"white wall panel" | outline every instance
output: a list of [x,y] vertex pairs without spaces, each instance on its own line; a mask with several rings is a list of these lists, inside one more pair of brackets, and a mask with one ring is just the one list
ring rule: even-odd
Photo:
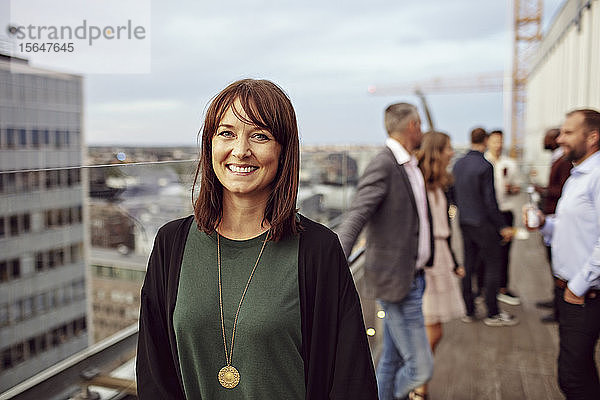
[[543,170],[549,160],[549,153],[540,151],[545,131],[562,123],[565,113],[573,109],[586,107],[600,109],[600,0],[590,0],[589,6],[581,9],[580,19],[578,24],[578,6],[585,3],[578,0],[567,0],[567,4],[548,31],[548,36],[540,47],[542,53],[536,55],[537,64],[527,80],[527,99],[525,119],[524,162],[539,167]]

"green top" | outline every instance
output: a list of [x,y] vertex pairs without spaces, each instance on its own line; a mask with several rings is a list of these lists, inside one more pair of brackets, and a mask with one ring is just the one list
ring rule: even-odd
[[[240,373],[240,382],[234,389],[228,389],[221,386],[217,377],[219,371],[226,363],[220,316],[217,261],[217,242],[215,234],[207,235],[192,224],[183,255],[177,299],[173,317],[173,321],[185,394],[188,399],[305,399],[304,365],[301,354],[301,317],[298,278],[298,238],[267,243],[246,294],[239,313],[235,336],[232,364]],[[234,318],[241,296],[266,236],[266,233],[258,237],[242,241],[230,240],[221,236],[221,274],[225,331],[228,353],[231,347],[231,340]]]

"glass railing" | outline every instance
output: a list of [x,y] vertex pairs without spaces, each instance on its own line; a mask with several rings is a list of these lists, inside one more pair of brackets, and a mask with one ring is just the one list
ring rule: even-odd
[[[109,340],[136,325],[139,315],[140,291],[155,236],[159,228],[168,221],[192,214],[192,189],[197,162],[193,153],[151,156],[152,150],[146,149],[133,157],[103,147],[90,154],[90,165],[62,168],[0,171],[0,380],[0,393],[17,384],[98,343]],[[331,227],[337,225],[352,199],[358,178],[379,147],[345,149],[306,148],[302,154],[298,200],[299,213]],[[366,328],[375,359],[379,342],[382,313],[373,300],[364,297],[362,238],[350,258],[350,265],[362,303]],[[521,168],[525,175],[531,170],[544,170],[543,166],[525,165]]]
[[[168,221],[192,214],[192,187],[197,163],[192,154],[163,155],[147,157],[153,150],[147,150],[133,157],[104,148],[90,154],[91,164],[77,167],[0,171],[0,371],[1,393],[32,376],[38,376],[49,368],[97,343],[102,343],[136,324],[139,316],[140,290],[154,238],[159,228]],[[302,152],[298,203],[299,213],[326,225],[335,224],[351,202],[358,176],[377,148],[360,148],[348,150],[314,148]],[[366,321],[371,320],[372,308],[363,303]],[[354,262],[353,269],[360,268],[359,262]]]

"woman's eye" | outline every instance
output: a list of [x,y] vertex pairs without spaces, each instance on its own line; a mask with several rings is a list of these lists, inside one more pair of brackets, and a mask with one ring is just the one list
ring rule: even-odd
[[265,141],[270,140],[269,136],[265,134],[261,133],[256,133],[252,136],[256,139],[261,141]]
[[226,137],[233,137],[233,133],[231,131],[225,130],[223,131],[217,132],[218,137],[219,136]]

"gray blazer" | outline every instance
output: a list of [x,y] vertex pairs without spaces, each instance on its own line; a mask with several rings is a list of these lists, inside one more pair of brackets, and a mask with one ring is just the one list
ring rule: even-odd
[[[398,164],[391,150],[387,147],[372,159],[359,181],[356,195],[337,232],[345,254],[348,257],[362,229],[366,226],[365,276],[367,297],[380,299],[390,302],[399,302],[408,294],[414,277],[418,251],[419,219],[413,192],[404,166]],[[426,265],[433,265],[433,235],[430,210],[428,204],[431,244],[431,256]]]

